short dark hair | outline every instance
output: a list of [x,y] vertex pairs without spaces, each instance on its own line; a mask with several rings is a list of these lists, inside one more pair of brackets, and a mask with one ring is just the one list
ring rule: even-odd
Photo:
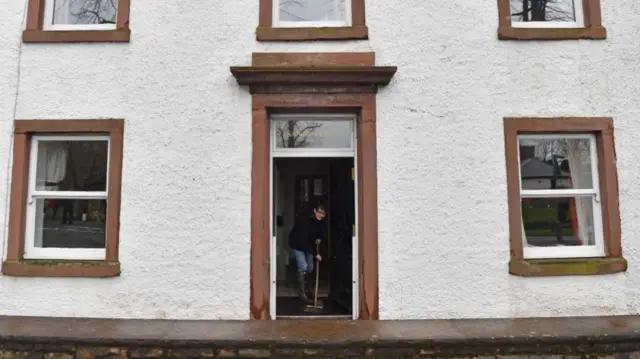
[[325,207],[323,204],[318,204],[313,208],[317,211],[320,211],[321,210],[326,212]]

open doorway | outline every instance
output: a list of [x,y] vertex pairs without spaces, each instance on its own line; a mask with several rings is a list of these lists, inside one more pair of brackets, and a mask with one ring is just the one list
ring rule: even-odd
[[[343,317],[348,320],[353,317],[354,281],[354,250],[356,214],[354,172],[354,157],[299,157],[295,158],[273,158],[273,216],[275,269],[272,273],[275,284],[275,318],[308,317]],[[315,291],[316,273],[319,277],[318,288],[318,298],[323,302],[323,309],[310,312],[306,310],[306,304],[298,297],[299,283],[296,277],[298,271],[293,253],[289,245],[289,235],[296,220],[304,220],[311,217],[317,204],[323,204],[327,216],[323,219],[320,249],[322,260],[319,267],[307,275],[306,282],[307,291],[312,299]]]

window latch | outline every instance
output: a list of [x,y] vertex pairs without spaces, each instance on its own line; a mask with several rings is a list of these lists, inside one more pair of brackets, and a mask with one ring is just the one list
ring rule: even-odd
[[599,194],[595,194],[594,199],[596,203],[600,203],[600,198]]

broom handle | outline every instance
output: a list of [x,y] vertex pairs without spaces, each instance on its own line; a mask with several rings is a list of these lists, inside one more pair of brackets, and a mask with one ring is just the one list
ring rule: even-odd
[[[319,275],[320,261],[316,258],[315,257],[316,263],[316,274],[315,289],[314,306],[317,306],[318,295],[319,283]],[[316,240],[316,252],[318,255],[319,251],[320,245],[320,240]]]

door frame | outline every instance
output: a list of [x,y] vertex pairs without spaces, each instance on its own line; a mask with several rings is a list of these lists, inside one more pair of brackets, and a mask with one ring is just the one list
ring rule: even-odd
[[[270,318],[276,319],[277,297],[277,233],[275,229],[273,208],[275,203],[274,188],[274,159],[282,158],[353,158],[355,175],[357,179],[357,145],[358,141],[357,130],[358,115],[351,113],[297,113],[295,114],[276,114],[268,116],[269,126],[269,203],[269,228],[270,240],[269,245],[270,261],[270,281],[269,289],[270,293],[269,310]],[[277,152],[275,145],[275,136],[273,136],[276,121],[290,119],[304,120],[308,119],[331,120],[350,120],[352,125],[351,149],[347,150],[328,149],[330,150],[299,148]],[[358,257],[357,232],[352,237],[352,319],[358,319],[359,288],[357,270]],[[358,205],[357,196],[354,196],[355,228],[358,228]],[[354,193],[358,193],[358,181],[354,179]]]
[[357,302],[354,306],[354,318],[362,320],[379,319],[378,272],[377,181],[376,121],[375,93],[342,93],[340,94],[253,94],[252,99],[252,138],[251,209],[250,318],[256,320],[276,319],[271,314],[272,296],[275,292],[271,290],[272,255],[271,244],[272,239],[271,224],[272,203],[271,198],[273,189],[271,180],[273,163],[270,148],[271,141],[270,130],[271,126],[270,115],[277,113],[351,113],[357,115],[355,134],[357,138],[354,157],[356,176],[356,231],[358,259],[353,261],[358,270],[354,272],[354,277],[358,279]]

